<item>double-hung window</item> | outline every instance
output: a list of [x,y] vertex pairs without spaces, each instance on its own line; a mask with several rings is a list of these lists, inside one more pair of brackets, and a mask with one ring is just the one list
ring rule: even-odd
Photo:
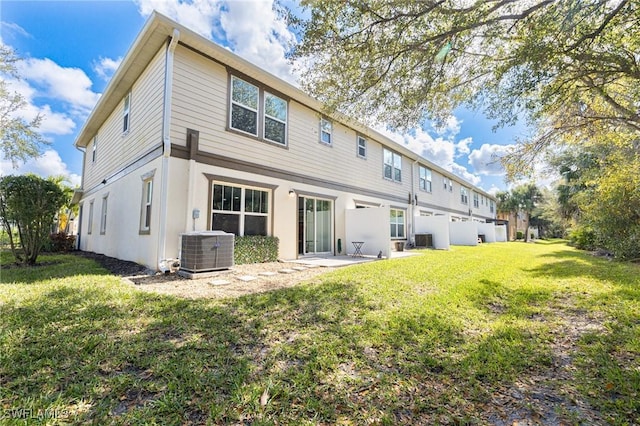
[[397,182],[401,182],[402,178],[402,159],[401,155],[387,149],[384,149],[383,153],[384,161],[384,177]]
[[460,191],[461,199],[461,203],[464,204],[468,204],[468,192],[467,188],[463,187],[461,187]]
[[144,233],[148,233],[150,229],[151,221],[152,206],[153,194],[153,177],[150,177],[143,180],[142,206],[141,210],[140,231]]
[[93,223],[94,209],[94,202],[92,199],[89,204],[89,214],[88,221],[87,234],[92,234]]
[[258,137],[258,116],[259,94],[259,88],[232,75],[231,80],[231,103],[230,126],[232,128]]
[[127,133],[129,131],[130,127],[130,121],[131,99],[131,93],[129,92],[125,97],[123,101],[124,102],[123,115],[123,133]]
[[390,209],[390,237],[400,239],[405,238],[405,214],[404,210],[394,209]]
[[212,207],[211,230],[220,230],[238,235],[268,235],[269,199],[269,192],[258,188],[253,188],[213,183],[212,196],[213,203]]
[[421,190],[428,192],[432,192],[432,174],[431,169],[421,166],[419,168],[419,186]]
[[445,191],[448,190],[449,192],[453,192],[453,182],[452,180],[445,177],[443,177],[443,187]]
[[235,76],[231,76],[231,85],[229,128],[267,141],[286,146],[287,140],[287,130],[288,108],[287,101],[257,86]]
[[93,137],[92,154],[92,162],[95,163],[97,156],[97,135]]
[[474,191],[473,198],[473,203],[475,208],[479,208],[479,194],[475,192]]
[[358,157],[362,158],[366,158],[367,144],[367,140],[363,137],[358,135],[357,138],[357,153]]
[[284,145],[286,144],[287,103],[286,101],[278,97],[267,92],[265,92],[264,108],[265,112],[264,117],[264,139]]
[[493,201],[489,201],[490,208],[490,212],[493,213],[494,213],[495,207],[495,203]]
[[328,145],[332,145],[332,122],[321,117],[320,122],[320,142]]
[[107,216],[107,210],[108,194],[104,196],[102,200],[101,215],[100,230],[100,234],[105,234],[106,232]]

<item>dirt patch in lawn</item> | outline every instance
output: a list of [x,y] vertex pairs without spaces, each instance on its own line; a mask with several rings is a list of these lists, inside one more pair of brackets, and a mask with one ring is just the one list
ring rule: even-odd
[[183,277],[175,273],[163,274],[159,273],[155,274],[143,266],[129,261],[125,261],[99,254],[88,252],[75,252],[77,255],[92,259],[115,275],[123,277],[124,281],[130,284],[139,290],[171,295],[190,299],[205,298],[220,298],[233,297],[291,287],[313,279],[336,268],[326,267],[309,268],[297,263],[285,262],[275,262],[255,264],[237,265],[228,270],[219,271],[205,277],[193,279]]

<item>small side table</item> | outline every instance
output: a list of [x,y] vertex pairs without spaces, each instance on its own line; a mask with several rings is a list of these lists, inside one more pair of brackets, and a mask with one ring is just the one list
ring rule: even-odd
[[364,243],[363,241],[352,241],[352,243],[354,247],[354,252],[352,256],[355,257],[363,257],[361,250]]

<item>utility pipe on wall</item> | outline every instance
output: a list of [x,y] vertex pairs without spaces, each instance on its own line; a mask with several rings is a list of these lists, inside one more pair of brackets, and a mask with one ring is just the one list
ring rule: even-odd
[[169,173],[169,161],[171,149],[171,141],[170,137],[171,123],[171,111],[174,61],[174,52],[179,40],[180,34],[179,29],[174,29],[170,42],[167,48],[165,74],[163,114],[163,150],[161,171],[160,175],[161,181],[160,208],[158,243],[158,247],[157,251],[158,257],[157,269],[164,273],[170,269],[169,261],[166,257],[166,237],[168,201]]

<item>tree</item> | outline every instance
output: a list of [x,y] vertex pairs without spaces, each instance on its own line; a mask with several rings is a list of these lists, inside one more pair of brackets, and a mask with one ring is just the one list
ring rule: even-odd
[[[502,191],[496,194],[498,201],[498,211],[509,213],[523,214],[523,220],[526,224],[524,231],[524,238],[526,243],[529,240],[528,229],[530,222],[531,214],[534,210],[538,202],[541,201],[541,193],[535,184],[531,183],[519,186],[508,192]],[[516,232],[517,230],[517,221],[516,223]]]
[[[54,182],[33,175],[11,176],[0,177],[0,214],[3,226],[9,235],[11,249],[17,262],[31,265],[35,264],[38,256],[49,236],[56,214],[63,205],[69,201],[59,186]],[[22,250],[18,250],[17,245],[13,238],[12,229],[14,225],[17,230]]]
[[359,118],[366,117],[403,129],[416,126],[426,117],[437,120],[445,118],[459,105],[483,108],[487,115],[504,124],[526,117],[537,132],[531,140],[525,141],[507,157],[507,166],[512,178],[531,170],[531,160],[546,148],[563,141],[563,135],[597,131],[602,123],[640,133],[640,62],[636,59],[640,46],[640,34],[638,30],[639,2],[632,0],[539,0],[530,2],[473,0],[466,2],[400,0],[396,1],[368,0],[353,2],[329,2],[318,0],[303,1],[311,17],[302,23],[303,36],[301,44],[294,51],[293,58],[307,65],[301,79],[303,87],[325,103],[329,111],[337,110]]
[[23,96],[16,92],[11,92],[4,77],[19,79],[16,67],[16,63],[19,59],[13,50],[6,45],[0,44],[0,74],[4,78],[0,79],[0,149],[4,158],[11,161],[14,167],[18,166],[18,161],[23,161],[33,157],[38,157],[41,153],[41,146],[48,144],[37,131],[42,121],[42,116],[38,115],[29,122],[19,115],[20,111],[24,109],[27,103]]

